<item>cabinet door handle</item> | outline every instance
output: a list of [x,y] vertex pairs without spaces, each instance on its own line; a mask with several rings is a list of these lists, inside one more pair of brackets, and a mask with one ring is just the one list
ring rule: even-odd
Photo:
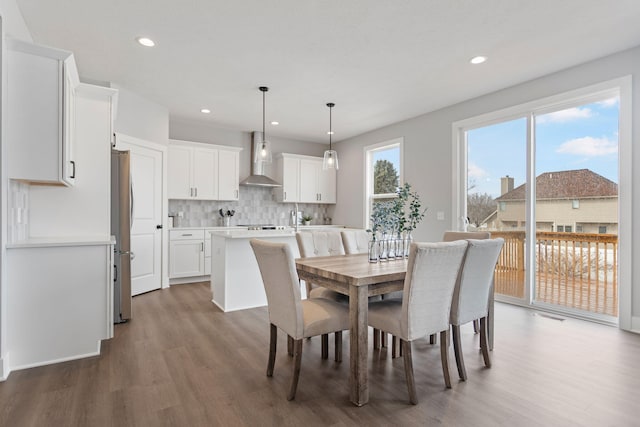
[[191,236],[194,234],[187,234],[183,233],[182,236]]
[[202,242],[201,245],[201,252],[204,252],[204,242]]
[[193,197],[193,188],[190,188],[190,197]]
[[197,197],[197,188],[194,189],[195,193],[195,197]]
[[283,200],[287,200],[287,194],[285,190],[283,193],[284,195]]
[[239,190],[236,189],[235,192],[235,197],[238,198],[239,198]]
[[73,161],[70,161],[72,168],[72,172],[70,178],[75,178],[76,172],[76,168],[75,161],[71,160]]

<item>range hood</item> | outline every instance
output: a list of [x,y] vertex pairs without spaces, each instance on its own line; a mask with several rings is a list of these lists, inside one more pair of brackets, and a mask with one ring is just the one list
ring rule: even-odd
[[240,183],[240,185],[248,186],[271,187],[279,187],[283,186],[264,174],[264,162],[254,162],[255,151],[262,142],[263,135],[262,132],[254,131],[256,132],[252,132],[252,147],[250,157],[251,163],[251,174]]

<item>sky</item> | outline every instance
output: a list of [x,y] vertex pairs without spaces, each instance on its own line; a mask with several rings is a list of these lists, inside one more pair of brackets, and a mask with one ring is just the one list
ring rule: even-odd
[[[535,146],[536,177],[543,173],[586,168],[618,183],[618,125],[619,103],[617,98],[606,100],[537,116],[535,130],[536,139]],[[467,133],[468,155],[468,184],[475,187],[469,192],[487,193],[494,197],[500,196],[500,178],[508,175],[514,178],[514,188],[524,183],[526,170],[526,119],[522,118],[472,130]]]

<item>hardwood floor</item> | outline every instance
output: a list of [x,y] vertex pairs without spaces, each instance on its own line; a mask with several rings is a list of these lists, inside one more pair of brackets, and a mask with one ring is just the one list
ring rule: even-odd
[[357,409],[348,400],[349,338],[345,332],[343,363],[320,358],[320,339],[305,340],[300,378],[295,401],[286,400],[293,359],[286,355],[286,336],[280,331],[274,377],[266,377],[269,331],[266,307],[224,314],[211,303],[208,283],[179,285],[133,298],[133,321],[117,326],[114,339],[103,342],[102,356],[14,372],[0,386],[0,426],[261,426],[432,425],[473,426],[636,426],[640,424],[640,336],[611,327],[570,319],[559,321],[518,307],[496,303],[496,336],[491,369],[485,369],[471,324],[461,327],[468,382],[458,382],[452,356],[450,360],[453,388],[446,391],[442,377],[439,346],[429,345],[427,337],[413,344],[413,358],[419,405],[409,405],[402,358],[391,359],[391,347],[370,353],[370,404]]

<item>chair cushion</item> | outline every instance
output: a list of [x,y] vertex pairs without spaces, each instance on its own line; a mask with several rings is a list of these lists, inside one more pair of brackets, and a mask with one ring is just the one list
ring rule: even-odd
[[401,323],[402,303],[402,299],[384,299],[384,300],[373,302],[369,304],[368,320],[369,326],[383,331],[406,340],[408,338],[401,333]]
[[298,339],[320,335],[349,329],[349,310],[347,305],[326,299],[322,298],[302,300],[304,331],[304,336],[293,338]]

